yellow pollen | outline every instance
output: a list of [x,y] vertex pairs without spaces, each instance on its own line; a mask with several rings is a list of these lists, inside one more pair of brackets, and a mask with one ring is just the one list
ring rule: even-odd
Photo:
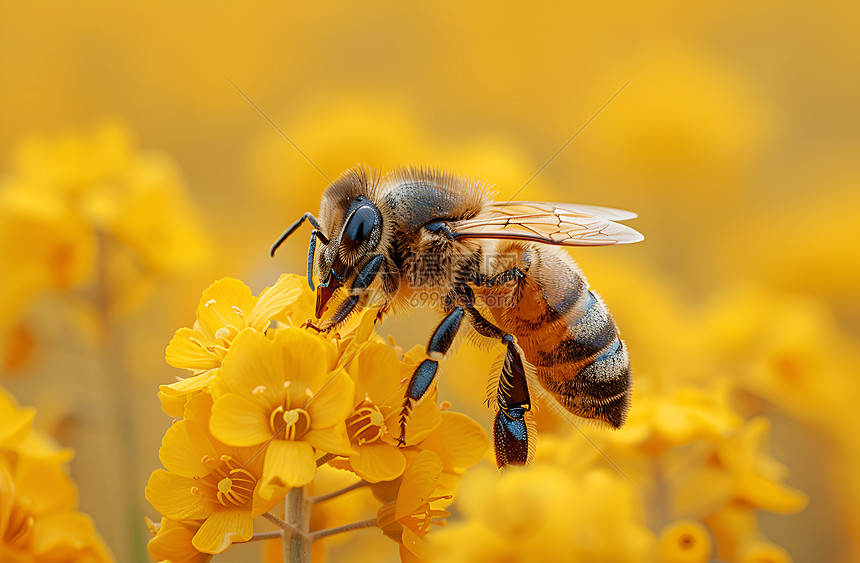
[[225,493],[229,492],[231,488],[233,483],[230,478],[222,478],[218,483],[217,487],[220,493]]

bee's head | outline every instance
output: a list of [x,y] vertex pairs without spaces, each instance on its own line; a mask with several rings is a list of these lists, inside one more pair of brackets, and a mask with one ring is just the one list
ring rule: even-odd
[[329,187],[323,195],[320,211],[321,225],[330,233],[329,242],[318,254],[316,266],[320,284],[317,288],[316,317],[320,318],[334,292],[356,274],[366,262],[379,253],[387,234],[384,228],[383,216],[378,206],[372,201],[370,193],[376,187],[372,176],[362,169],[352,169]]

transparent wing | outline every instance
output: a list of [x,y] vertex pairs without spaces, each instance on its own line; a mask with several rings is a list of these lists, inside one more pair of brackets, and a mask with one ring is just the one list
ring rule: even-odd
[[635,212],[607,207],[561,202],[523,201],[513,201],[508,203],[502,202],[492,202],[489,206],[485,206],[487,209],[500,210],[517,205],[522,205],[537,209],[553,212],[557,209],[561,209],[575,213],[583,213],[589,215],[600,217],[614,221],[622,221],[637,218],[638,216]]
[[644,240],[644,236],[635,230],[614,221],[636,217],[634,213],[615,209],[560,203],[515,201],[507,203],[497,202],[486,205],[482,213],[474,218],[452,223],[450,227],[457,238],[511,239],[532,241],[563,246],[593,246],[634,243]]

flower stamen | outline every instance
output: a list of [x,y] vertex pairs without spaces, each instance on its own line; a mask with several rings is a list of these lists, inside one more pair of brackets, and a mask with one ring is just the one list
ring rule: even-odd
[[270,414],[270,429],[274,435],[281,435],[281,438],[287,440],[299,440],[310,430],[310,416],[303,408],[286,410],[283,406],[279,406]]
[[381,438],[386,432],[387,428],[384,422],[384,417],[377,407],[366,401],[346,420],[347,431],[351,440],[358,445],[375,442]]

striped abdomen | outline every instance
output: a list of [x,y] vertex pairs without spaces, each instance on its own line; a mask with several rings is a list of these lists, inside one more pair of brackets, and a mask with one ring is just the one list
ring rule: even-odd
[[518,255],[518,266],[527,275],[518,282],[510,295],[512,299],[506,310],[494,310],[494,314],[504,327],[516,336],[528,361],[536,367],[539,381],[566,409],[576,415],[605,422],[616,428],[624,424],[630,403],[631,380],[627,350],[618,335],[616,324],[600,297],[590,291],[582,273],[566,252],[555,247],[518,243],[513,249]]

